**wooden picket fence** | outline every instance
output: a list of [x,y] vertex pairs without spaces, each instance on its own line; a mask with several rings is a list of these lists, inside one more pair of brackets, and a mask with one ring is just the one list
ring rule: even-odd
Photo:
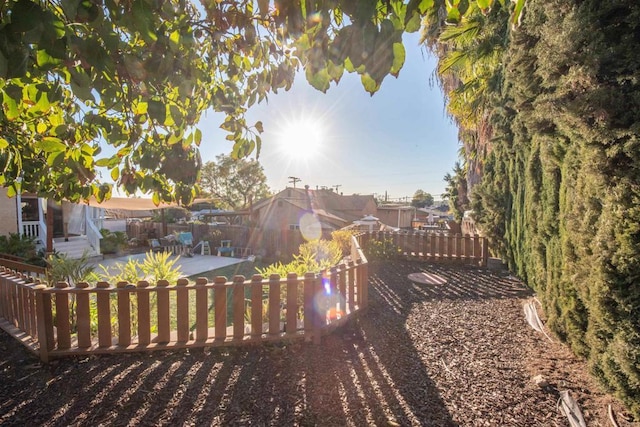
[[249,281],[242,276],[236,276],[230,281],[221,276],[211,282],[201,277],[193,285],[183,278],[172,284],[161,280],[154,287],[144,280],[134,284],[124,282],[114,285],[102,281],[93,286],[82,282],[73,287],[63,282],[50,287],[5,267],[0,267],[0,327],[14,336],[46,362],[53,358],[71,355],[130,352],[243,344],[279,340],[302,339],[319,343],[322,335],[341,325],[357,312],[366,308],[368,297],[368,268],[367,261],[354,237],[350,261],[320,274],[308,273],[301,277],[290,273],[285,279],[275,274],[267,279],[255,274]]
[[360,247],[366,248],[370,241],[388,242],[398,249],[398,256],[416,260],[439,263],[462,264],[486,267],[489,256],[488,239],[478,235],[466,235],[442,233],[428,233],[419,231],[411,232],[390,232],[374,231],[372,232],[364,232],[357,237]]

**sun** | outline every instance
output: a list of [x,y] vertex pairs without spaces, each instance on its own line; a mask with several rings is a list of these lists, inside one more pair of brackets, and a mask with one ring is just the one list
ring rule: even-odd
[[277,144],[282,154],[293,160],[308,160],[313,158],[318,154],[321,149],[323,140],[323,126],[319,120],[308,118],[301,118],[285,123],[278,135]]

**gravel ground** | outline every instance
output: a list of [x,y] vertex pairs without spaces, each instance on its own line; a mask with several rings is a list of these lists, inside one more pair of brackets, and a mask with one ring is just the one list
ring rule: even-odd
[[[516,279],[473,268],[452,268],[412,262],[395,262],[370,266],[371,284],[369,311],[316,346],[299,342],[234,349],[219,349],[65,359],[43,366],[5,333],[0,333],[0,424],[23,426],[127,425],[144,426],[236,425],[367,426],[568,426],[567,418],[556,408],[560,390],[568,390],[580,405],[588,426],[611,426],[606,410],[610,404],[620,427],[634,425],[619,402],[602,391],[587,373],[586,365],[556,340],[552,342],[528,326],[523,315],[523,303],[534,296]],[[448,280],[444,285],[415,285],[407,279],[407,274],[421,271],[434,273]],[[541,374],[546,384],[537,385],[533,378]]]

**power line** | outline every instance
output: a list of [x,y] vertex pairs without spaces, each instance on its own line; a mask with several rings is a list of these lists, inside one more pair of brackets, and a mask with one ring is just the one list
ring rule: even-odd
[[291,184],[292,182],[294,190],[296,187],[296,183],[301,181],[301,179],[297,177],[289,176],[288,179]]

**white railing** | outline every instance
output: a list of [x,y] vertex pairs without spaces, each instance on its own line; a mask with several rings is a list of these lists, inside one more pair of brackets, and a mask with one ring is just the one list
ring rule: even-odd
[[36,244],[37,250],[46,246],[46,223],[42,220],[39,221],[22,221],[22,234],[27,237],[33,238]]
[[87,239],[92,248],[95,250],[97,255],[100,255],[100,241],[102,238],[102,234],[94,222],[95,218],[91,218],[87,215],[85,219],[86,223],[85,222],[85,227],[87,235]]

